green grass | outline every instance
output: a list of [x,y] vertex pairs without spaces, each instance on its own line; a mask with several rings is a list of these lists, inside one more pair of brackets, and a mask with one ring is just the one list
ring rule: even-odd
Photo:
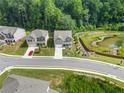
[[82,52],[81,48],[80,48],[78,43],[77,38],[76,36],[73,36],[74,40],[73,38],[73,43],[71,48],[69,49],[63,49],[63,56],[70,57],[82,57]]
[[[34,55],[35,56],[54,56],[55,51],[54,44],[54,40],[51,36],[48,40],[47,47],[42,48],[38,49],[35,50]],[[52,33],[51,32],[51,34],[52,34]]]
[[[96,31],[98,32],[86,32],[82,34],[81,33],[81,38],[85,44],[89,49],[97,51],[97,52],[106,53],[105,51],[111,51],[111,49],[107,47],[110,46],[108,45],[115,44],[120,45],[123,40],[124,33],[122,32],[117,32],[113,31],[109,32],[100,31],[102,32]],[[94,54],[93,54],[89,56],[89,59],[92,59],[101,61],[114,64],[120,64],[120,61],[123,59],[119,59],[105,56]],[[112,36],[111,38],[107,38],[101,42],[100,41],[99,46],[95,47],[91,45],[92,42],[98,39],[98,37],[105,36],[107,35]],[[124,64],[121,64],[121,66],[124,66]],[[115,35],[117,36],[114,36]]]
[[55,89],[61,93],[124,93],[124,89],[121,88],[124,87],[124,83],[118,81],[105,77],[97,75],[85,73],[77,72],[68,71],[60,70],[43,70],[33,69],[35,70],[27,69],[12,69],[14,70],[10,70],[8,74],[8,72],[6,72],[1,76],[0,77],[0,87],[2,86],[5,79],[6,79],[7,75],[13,74],[20,75],[28,77],[30,77],[38,79],[51,81],[51,85],[50,87],[54,89]]
[[25,37],[24,39],[23,37],[23,39],[17,42],[14,43],[16,44],[5,45],[1,47],[0,48],[0,53],[3,53],[13,55],[24,55],[28,47],[27,46],[26,44],[24,48]]
[[124,37],[123,39],[124,34],[123,34],[109,38],[106,39],[99,43],[98,45],[104,47],[108,47],[113,44],[118,45],[122,45],[120,44],[122,40],[123,42]]
[[34,56],[54,56],[55,49],[53,48],[41,48],[39,49],[35,49]]
[[116,64],[117,65],[124,66],[124,64],[120,64],[121,63],[119,62],[123,59],[114,58],[100,55],[94,54],[92,55],[90,55],[89,58],[90,59],[101,61],[108,63]]
[[49,38],[48,41],[47,46],[50,48],[54,48],[54,39],[53,38]]
[[[120,32],[110,31],[112,32],[107,31],[109,32],[100,31],[96,31],[98,32],[84,32],[81,37],[82,40],[89,49],[95,50],[101,52],[111,50],[109,47],[110,45],[115,44],[120,45],[121,41],[123,41],[124,37],[123,39],[124,33]],[[99,42],[97,47],[93,46],[92,47],[92,42],[95,41],[100,37],[102,37],[103,36],[108,36],[106,37],[110,36],[112,38],[107,38],[101,42]],[[115,35],[117,36],[114,36]]]
[[9,74],[8,71],[6,72],[0,76],[0,87],[1,89],[3,85],[5,80],[6,80]]

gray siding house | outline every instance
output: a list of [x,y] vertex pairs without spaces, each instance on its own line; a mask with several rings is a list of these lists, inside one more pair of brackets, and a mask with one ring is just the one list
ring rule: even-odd
[[60,47],[67,48],[71,48],[72,46],[72,31],[68,30],[58,30],[54,31],[54,43],[55,47]]
[[10,44],[15,42],[25,37],[26,35],[25,30],[21,28],[13,27],[4,26],[0,26],[0,44]]
[[49,37],[48,32],[47,30],[41,30],[37,29],[33,31],[32,31],[30,35],[26,38],[27,43],[29,47],[35,47],[42,46],[46,46],[47,45],[47,41]]

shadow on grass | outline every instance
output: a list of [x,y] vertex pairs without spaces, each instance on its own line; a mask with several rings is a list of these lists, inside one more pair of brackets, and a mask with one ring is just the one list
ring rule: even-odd
[[47,44],[48,48],[54,48],[54,39],[53,38],[49,38]]
[[26,41],[26,39],[21,45],[21,46],[19,47],[24,48],[28,47],[28,45]]

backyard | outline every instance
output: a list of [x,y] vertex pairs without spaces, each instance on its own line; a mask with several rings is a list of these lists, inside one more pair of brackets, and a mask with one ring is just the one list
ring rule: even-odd
[[119,82],[115,80],[105,77],[97,75],[93,76],[95,75],[91,74],[79,72],[66,71],[60,70],[48,70],[28,69],[14,69],[7,72],[0,76],[0,87],[2,87],[4,81],[7,77],[8,75],[13,74],[29,77],[30,77],[43,80],[51,81],[51,88],[56,90],[60,92],[61,93],[124,93],[124,88],[123,90],[124,84],[124,83]]

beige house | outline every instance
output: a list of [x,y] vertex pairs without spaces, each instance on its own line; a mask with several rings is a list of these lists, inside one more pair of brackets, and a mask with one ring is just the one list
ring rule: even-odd
[[25,37],[26,35],[26,33],[24,29],[16,27],[0,26],[0,44],[10,44],[15,42]]
[[47,45],[47,41],[49,37],[48,32],[47,30],[41,30],[37,29],[31,32],[31,33],[26,39],[28,46],[32,47],[45,46]]
[[60,47],[67,48],[71,48],[72,46],[72,31],[68,30],[58,30],[54,31],[54,43],[55,47]]

